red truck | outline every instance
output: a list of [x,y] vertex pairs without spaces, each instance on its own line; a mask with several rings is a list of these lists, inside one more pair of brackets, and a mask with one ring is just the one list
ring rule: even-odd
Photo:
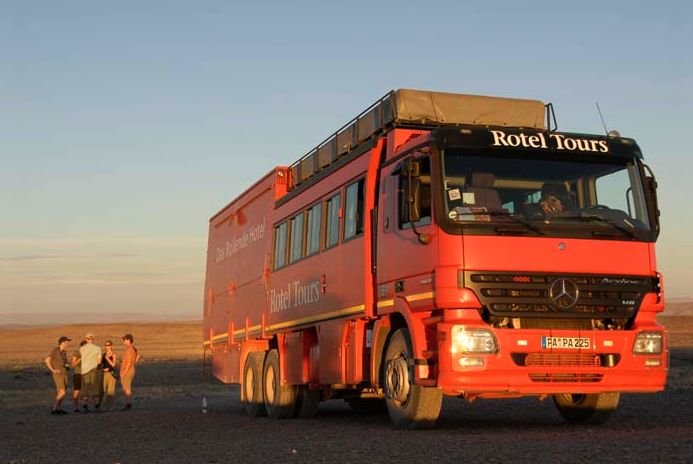
[[552,398],[560,414],[571,422],[602,423],[617,409],[621,392],[656,392],[664,389],[668,366],[666,331],[655,319],[664,308],[662,278],[657,269],[654,244],[660,231],[655,179],[635,141],[612,132],[605,136],[557,132],[552,106],[536,100],[489,97],[402,89],[390,92],[289,167],[275,167],[210,219],[204,306],[204,337],[214,376],[225,383],[241,383],[241,401],[249,416],[308,417],[316,414],[320,400],[344,398],[355,409],[386,407],[395,426],[406,428],[433,427],[440,413],[443,394],[466,399],[524,397]]

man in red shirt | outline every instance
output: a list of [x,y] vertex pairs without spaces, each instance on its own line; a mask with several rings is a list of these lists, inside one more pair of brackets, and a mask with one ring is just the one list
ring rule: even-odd
[[61,405],[66,392],[67,384],[67,363],[66,350],[68,343],[71,339],[65,336],[58,338],[58,345],[48,355],[44,360],[44,363],[51,372],[56,389],[56,396],[54,405],[51,414],[56,415],[66,414],[66,411],[62,410]]
[[122,357],[120,372],[120,377],[121,383],[126,400],[126,403],[122,410],[125,411],[132,409],[132,384],[135,374],[135,366],[139,358],[138,352],[134,345],[134,339],[131,334],[127,334],[122,337],[122,339],[125,351]]

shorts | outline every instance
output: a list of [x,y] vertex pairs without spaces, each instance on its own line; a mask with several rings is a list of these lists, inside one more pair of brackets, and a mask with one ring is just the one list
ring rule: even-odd
[[80,391],[81,389],[81,374],[77,373],[73,373],[73,390],[76,391]]
[[135,374],[131,372],[123,376],[121,376],[121,383],[123,390],[127,391],[131,391],[132,386],[132,382],[134,378]]
[[67,375],[62,372],[58,374],[53,373],[52,375],[57,392],[58,391],[65,391],[67,388]]
[[82,380],[81,378],[82,394],[83,397],[92,396],[98,396],[99,394],[98,376],[97,369],[94,369],[86,373],[81,374]]

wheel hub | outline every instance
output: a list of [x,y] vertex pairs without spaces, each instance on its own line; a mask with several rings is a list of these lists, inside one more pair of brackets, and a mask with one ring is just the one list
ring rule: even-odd
[[255,399],[254,396],[255,381],[254,376],[252,369],[248,369],[246,375],[245,382],[245,386],[246,402],[254,402]]
[[275,395],[275,374],[274,369],[270,367],[266,373],[266,379],[265,386],[266,384],[265,394],[268,401],[271,405],[274,401]]
[[407,358],[402,353],[398,353],[394,358],[388,361],[386,369],[385,380],[385,393],[388,398],[400,404],[406,403],[410,389],[410,385],[408,363]]

